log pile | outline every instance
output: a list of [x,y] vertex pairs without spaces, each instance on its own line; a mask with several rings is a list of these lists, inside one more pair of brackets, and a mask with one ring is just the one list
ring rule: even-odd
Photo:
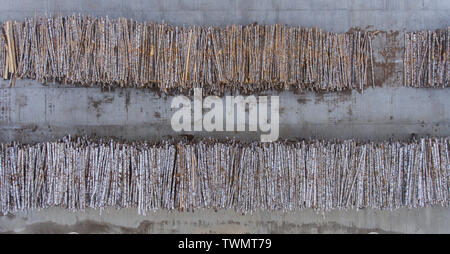
[[246,213],[258,210],[293,210],[309,208],[325,211],[332,209],[365,208],[387,209],[424,207],[434,205],[448,206],[450,199],[450,165],[449,138],[425,138],[408,142],[387,141],[379,143],[370,142],[360,143],[353,140],[337,141],[320,141],[316,140],[288,142],[260,143],[240,143],[234,140],[226,141],[207,140],[153,143],[147,142],[121,142],[107,139],[99,140],[67,137],[59,141],[30,144],[9,143],[0,145],[0,212],[7,213],[51,207],[62,207],[73,211],[95,208],[113,207],[117,208],[134,207],[141,213],[158,210],[230,209]]
[[442,30],[411,32],[405,34],[404,72],[404,85],[408,87],[448,87],[450,80],[450,69],[449,65],[450,49],[450,26]]
[[339,91],[349,89],[361,89],[373,84],[371,33],[357,30],[340,34],[325,32],[319,29],[277,25],[232,25],[224,27],[192,26],[171,26],[166,24],[142,23],[122,18],[114,19],[72,15],[68,16],[42,17],[28,19],[23,22],[7,22],[2,25],[2,36],[0,36],[0,71],[6,79],[13,77],[35,79],[42,83],[55,81],[85,86],[101,85],[107,87],[152,87],[164,93],[187,93],[195,87],[202,87],[204,92],[212,94],[222,94],[227,91],[246,93],[272,89],[293,89],[323,91]]

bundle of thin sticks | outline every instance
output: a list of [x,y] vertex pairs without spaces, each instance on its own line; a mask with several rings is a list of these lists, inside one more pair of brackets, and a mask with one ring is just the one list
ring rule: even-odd
[[405,34],[404,74],[404,85],[414,87],[448,87],[450,79],[450,69],[448,65],[450,53],[450,27],[442,30],[428,31],[413,32]]
[[0,145],[0,212],[5,213],[51,207],[62,207],[73,211],[95,208],[113,207],[117,208],[134,207],[141,213],[163,209],[173,210],[216,209],[233,209],[244,213],[259,210],[293,210],[309,208],[325,211],[332,209],[364,208],[393,209],[403,207],[413,208],[435,205],[448,206],[450,199],[450,167],[449,138],[425,138],[408,142],[359,143],[353,140],[337,141],[306,141],[263,143],[239,143],[233,140],[221,142],[213,140],[152,143],[148,142],[137,142],[129,143],[110,140],[98,140],[67,137],[60,141],[39,143],[33,145],[13,143]]
[[0,39],[0,71],[6,79],[11,77],[37,79],[41,82],[55,81],[87,86],[97,85],[119,87],[152,87],[166,93],[187,93],[194,87],[202,87],[205,93],[222,94],[227,91],[239,91],[243,93],[273,89],[300,89],[334,91],[350,89],[360,89],[373,84],[371,33],[355,30],[351,32],[340,34],[309,28],[274,25],[232,25],[224,27],[190,26],[171,26],[166,24],[140,23],[122,18],[115,19],[74,16],[43,17],[28,19],[23,22],[7,22],[2,25],[2,35]]

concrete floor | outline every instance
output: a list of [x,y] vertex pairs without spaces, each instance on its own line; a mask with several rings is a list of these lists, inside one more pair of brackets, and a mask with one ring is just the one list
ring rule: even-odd
[[[450,1],[446,0],[282,0],[278,1],[264,0],[196,0],[180,1],[176,0],[156,1],[129,0],[95,1],[73,0],[0,0],[0,20],[19,20],[36,15],[81,13],[98,16],[125,17],[143,21],[166,22],[177,25],[185,24],[210,25],[247,24],[255,22],[271,24],[278,23],[310,27],[317,26],[327,31],[345,32],[355,27],[379,31],[373,40],[374,54],[375,88],[367,89],[362,93],[354,92],[312,94],[284,92],[280,94],[280,137],[285,138],[350,138],[378,140],[389,138],[405,139],[414,134],[419,135],[448,136],[450,132],[449,89],[402,89],[402,59],[404,31],[445,28],[450,25]],[[388,211],[367,210],[333,211],[323,215],[310,210],[285,213],[281,212],[271,213],[260,212],[252,215],[237,214],[232,211],[197,211],[193,213],[185,213],[160,211],[146,216],[138,216],[135,209],[109,209],[100,214],[95,210],[73,213],[57,208],[0,216],[0,232],[7,233],[191,233],[367,233],[450,233],[450,209],[441,207],[419,209]],[[59,138],[67,134],[111,136],[132,140],[137,139],[156,139],[175,134],[169,129],[170,105],[171,98],[162,98],[149,91],[133,89],[102,91],[97,88],[74,88],[56,84],[41,85],[34,81],[25,80],[16,82],[15,88],[9,88],[9,81],[0,81],[0,142],[11,141],[33,142]],[[258,133],[230,134],[239,138],[254,139],[260,137]],[[192,133],[198,136],[226,137],[227,133],[201,133]]]
[[360,234],[375,233],[450,233],[450,215],[447,208],[436,207],[434,208],[412,209],[402,209],[393,211],[365,210],[334,211],[324,214],[318,213],[310,209],[293,212],[279,212],[273,213],[259,212],[249,215],[244,215],[229,211],[222,211],[200,210],[193,212],[174,212],[160,211],[142,216],[137,215],[137,209],[108,209],[101,212],[91,209],[84,212],[71,213],[64,209],[57,208],[0,217],[0,233],[7,233],[155,233],[356,233]]
[[[121,138],[128,140],[160,140],[186,133],[195,137],[236,138],[247,140],[260,140],[261,132],[175,132],[171,127],[171,118],[176,110],[169,107],[173,97],[159,96],[147,90],[137,89],[119,89],[101,92],[100,88],[77,88],[45,86],[29,80],[16,82],[15,89],[10,89],[7,81],[0,81],[0,142],[18,141],[28,143],[59,139],[66,135],[84,135]],[[353,139],[365,140],[408,139],[412,136],[450,136],[450,89],[426,89],[377,87],[368,89],[361,93],[356,91],[350,92],[318,94],[312,92],[297,94],[290,92],[277,93],[280,98],[280,139],[314,138],[327,139]]]

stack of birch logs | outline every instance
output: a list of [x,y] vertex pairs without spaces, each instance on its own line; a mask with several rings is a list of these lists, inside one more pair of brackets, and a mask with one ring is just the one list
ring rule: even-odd
[[405,34],[404,74],[404,85],[410,87],[448,87],[450,80],[450,68],[449,64],[450,54],[450,26],[442,30],[411,32]]
[[339,34],[323,31],[319,29],[276,25],[232,25],[224,27],[192,26],[171,26],[166,24],[140,23],[122,18],[115,19],[74,16],[41,17],[28,19],[23,22],[14,22],[8,21],[2,25],[3,31],[0,41],[0,71],[6,79],[11,77],[36,79],[43,83],[52,81],[87,86],[97,85],[119,87],[153,87],[165,93],[187,93],[195,87],[202,87],[206,93],[222,94],[226,91],[237,91],[244,93],[273,89],[293,89],[323,91],[337,91],[349,89],[361,89],[373,84],[371,32],[355,31]]
[[408,142],[373,142],[359,143],[353,140],[337,141],[306,141],[263,143],[242,143],[232,140],[224,142],[213,140],[152,143],[148,142],[137,142],[129,143],[110,140],[97,140],[67,137],[60,141],[39,143],[33,145],[13,143],[0,145],[0,212],[7,213],[51,207],[61,207],[74,211],[90,208],[137,208],[140,213],[158,210],[233,209],[246,214],[257,210],[294,210],[309,208],[325,211],[332,209],[365,208],[387,209],[424,207],[434,205],[448,206],[450,199],[450,158],[448,138],[425,138]]
[[[42,17],[28,19],[23,22],[8,21],[1,25],[2,31],[0,38],[0,71],[5,79],[14,77],[36,79],[43,83],[53,81],[85,86],[99,85],[106,87],[151,87],[165,93],[187,93],[195,87],[202,87],[206,93],[222,94],[226,91],[237,91],[245,93],[276,89],[289,89],[323,91],[360,90],[374,84],[372,33],[358,30],[340,34],[322,31],[318,29],[277,25],[234,25],[223,27],[191,26],[171,26],[166,24],[142,23],[122,18],[114,19],[72,15],[68,16]],[[404,85],[415,87],[448,87],[450,72],[447,64],[450,52],[449,27],[443,30],[411,32],[405,34],[404,73]]]

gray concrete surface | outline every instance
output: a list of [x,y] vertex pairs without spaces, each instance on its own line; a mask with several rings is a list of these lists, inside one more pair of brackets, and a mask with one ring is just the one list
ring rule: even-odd
[[111,17],[126,17],[138,20],[165,22],[176,24],[218,25],[233,24],[247,24],[255,22],[268,24],[279,23],[292,25],[315,26],[331,31],[342,32],[356,26],[364,28],[369,27],[382,30],[399,30],[436,29],[449,25],[448,13],[450,9],[450,2],[446,0],[222,0],[218,1],[208,0],[189,0],[185,1],[175,0],[99,0],[95,1],[85,0],[1,0],[1,20],[20,19],[37,14],[45,14],[60,13],[65,15],[75,13],[80,13],[94,15],[107,15]]
[[28,213],[22,213],[0,217],[0,232],[5,233],[139,233],[356,233],[364,234],[371,233],[389,234],[402,233],[450,233],[450,215],[447,208],[436,207],[434,208],[412,209],[413,210],[403,209],[393,211],[373,210],[363,210],[333,211],[325,214],[319,213],[309,209],[295,212],[259,212],[249,215],[238,214],[232,211],[224,211],[198,210],[194,212],[174,212],[160,211],[143,216],[137,216],[137,209],[109,209],[102,211],[90,209],[84,212],[72,213],[60,208],[56,208]]
[[[247,140],[260,140],[261,132],[174,132],[171,127],[171,118],[176,109],[171,109],[172,96],[159,96],[148,90],[136,89],[118,89],[101,92],[100,88],[82,88],[45,86],[29,80],[16,81],[15,88],[9,88],[9,81],[0,81],[0,142],[14,141],[35,142],[57,139],[69,134],[122,138],[128,140],[140,140],[145,139],[158,140],[185,134],[201,137],[229,138],[234,137]],[[408,139],[414,134],[418,136],[450,136],[450,89],[418,89],[399,87],[377,87],[365,90],[361,93],[354,91],[350,92],[317,94],[312,92],[297,94],[290,92],[277,93],[280,98],[280,139],[313,138],[345,139],[352,138],[363,140]]]
[[[373,40],[374,52],[375,87],[362,92],[324,93],[317,94],[284,92],[280,94],[280,136],[284,138],[351,138],[379,140],[388,138],[405,139],[413,134],[422,135],[448,136],[450,131],[449,89],[402,89],[402,69],[403,35],[404,31],[442,28],[450,25],[450,0],[436,0],[267,0],[190,0],[186,1],[170,0],[161,1],[126,0],[98,1],[78,0],[0,0],[0,20],[20,20],[35,15],[80,13],[98,16],[125,17],[143,21],[165,22],[177,25],[185,24],[215,25],[260,23],[298,25],[310,27],[317,26],[327,31],[344,32],[355,27],[380,31]],[[83,213],[72,213],[59,208],[0,216],[0,232],[13,233],[66,233],[70,232],[89,233],[180,233],[239,232],[264,233],[450,233],[450,214],[448,208],[436,207],[423,209],[388,211],[367,210],[357,211],[332,211],[324,216],[309,210],[287,213],[257,213],[253,215],[243,215],[228,211],[197,211],[193,213],[169,213],[162,211],[145,216],[138,216],[136,210],[128,209],[117,211],[109,208],[100,215],[99,211],[89,210]],[[13,141],[32,142],[59,138],[67,134],[107,136],[113,136],[130,140],[163,138],[168,135],[173,135],[168,120],[172,113],[170,109],[170,97],[160,98],[150,91],[133,89],[102,91],[97,88],[76,88],[55,84],[40,85],[33,80],[17,81],[14,88],[9,88],[9,81],[0,81],[0,142]],[[234,135],[239,138],[254,139],[259,137],[258,133],[201,133],[190,133],[199,136],[212,136],[221,138]]]

